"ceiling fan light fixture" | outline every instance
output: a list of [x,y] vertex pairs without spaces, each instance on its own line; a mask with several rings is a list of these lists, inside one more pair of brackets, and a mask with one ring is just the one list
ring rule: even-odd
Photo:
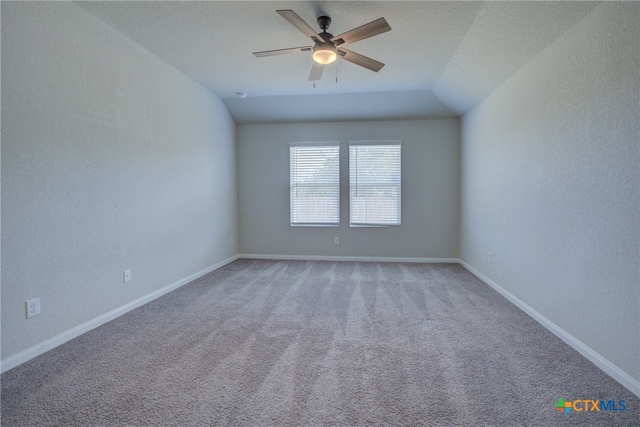
[[313,60],[318,63],[323,65],[327,65],[333,63],[337,59],[336,48],[334,44],[330,42],[325,42],[321,43],[317,43],[313,48]]

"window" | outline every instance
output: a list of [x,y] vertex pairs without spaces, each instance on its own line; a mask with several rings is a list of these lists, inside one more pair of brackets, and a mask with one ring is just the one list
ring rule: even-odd
[[290,144],[290,221],[292,226],[339,226],[339,142],[333,143],[306,145],[296,144]]
[[399,141],[387,141],[383,142],[350,142],[349,151],[350,189],[350,226],[399,226],[401,222],[401,145]]

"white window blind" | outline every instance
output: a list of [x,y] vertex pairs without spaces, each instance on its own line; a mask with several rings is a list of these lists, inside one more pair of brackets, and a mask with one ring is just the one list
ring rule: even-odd
[[349,152],[350,184],[350,226],[399,226],[401,222],[401,146],[399,141],[391,143],[350,143]]
[[335,145],[290,145],[290,221],[292,226],[339,226],[339,146],[336,142]]

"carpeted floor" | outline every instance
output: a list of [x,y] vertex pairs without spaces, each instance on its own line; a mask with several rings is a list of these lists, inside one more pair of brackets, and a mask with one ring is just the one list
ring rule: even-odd
[[[201,426],[208,425],[249,426],[301,426],[324,425],[347,426],[554,426],[558,425],[605,426],[639,425],[639,399],[459,265],[239,260],[65,344],[2,375],[1,418],[2,426],[77,425]],[[625,400],[626,411],[570,412],[566,415],[553,408],[558,399]]]

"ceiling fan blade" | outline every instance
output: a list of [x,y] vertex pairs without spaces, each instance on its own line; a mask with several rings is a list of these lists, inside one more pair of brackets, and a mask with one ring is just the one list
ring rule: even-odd
[[285,54],[300,52],[307,51],[311,51],[311,46],[301,46],[303,47],[298,47],[282,49],[272,50],[267,51],[253,52],[253,55],[257,57],[262,57],[278,55]]
[[338,56],[346,60],[355,64],[363,67],[375,72],[378,72],[385,64],[368,57],[352,51],[342,48],[338,49]]
[[347,45],[391,30],[391,28],[384,18],[380,18],[378,19],[348,31],[332,38],[331,41],[335,43],[336,46]]
[[309,37],[316,42],[322,42],[324,41],[312,27],[311,27],[301,18],[292,10],[277,10],[276,12],[294,26],[305,35]]
[[319,64],[314,61],[312,67],[311,72],[309,76],[309,81],[315,81],[320,80],[324,69],[324,65],[320,64]]

